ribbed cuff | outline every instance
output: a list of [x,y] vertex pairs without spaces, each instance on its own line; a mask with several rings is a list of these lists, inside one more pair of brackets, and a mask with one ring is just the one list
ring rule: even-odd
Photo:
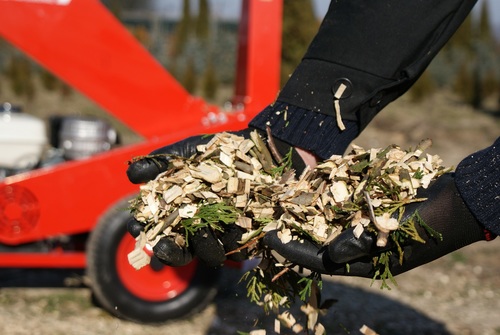
[[265,131],[267,127],[270,127],[273,136],[293,146],[298,147],[311,152],[322,159],[326,159],[335,154],[343,154],[349,145],[359,134],[359,130],[356,122],[344,120],[345,130],[340,130],[334,116],[327,115],[278,101],[261,111],[249,124],[249,126]]
[[469,156],[460,162],[456,170],[456,185],[463,199],[477,220],[487,229],[497,235],[500,235],[500,136],[492,146]]

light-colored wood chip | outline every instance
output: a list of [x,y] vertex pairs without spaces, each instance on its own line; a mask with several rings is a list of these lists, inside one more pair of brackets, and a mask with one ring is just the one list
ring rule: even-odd
[[[314,169],[309,167],[302,171],[294,171],[292,167],[281,166],[277,162],[273,141],[264,141],[257,132],[252,132],[249,139],[229,133],[219,133],[212,137],[207,144],[198,146],[198,153],[189,158],[173,157],[170,162],[169,169],[147,184],[140,186],[140,195],[131,202],[131,210],[135,218],[145,226],[145,233],[137,240],[135,250],[128,255],[129,261],[136,269],[148,265],[151,258],[147,252],[160,238],[171,238],[178,246],[186,247],[193,229],[208,226],[214,228],[214,234],[222,234],[229,224],[236,224],[244,230],[240,243],[242,248],[247,248],[249,258],[261,257],[262,261],[256,271],[261,271],[264,266],[280,267],[275,273],[276,279],[290,270],[291,262],[285,259],[273,265],[269,258],[270,253],[258,240],[270,231],[276,231],[278,238],[284,243],[309,239],[322,246],[329,244],[348,227],[354,227],[354,234],[357,238],[364,232],[377,234],[377,245],[383,247],[393,233],[400,229],[399,210],[409,203],[426,200],[415,197],[420,188],[427,188],[436,178],[451,170],[442,166],[442,161],[436,156],[423,154],[430,142],[424,141],[414,150],[403,150],[395,144],[384,149],[376,148],[366,150],[354,144],[347,155],[334,155],[318,164]],[[318,322],[318,308],[308,311],[308,333],[318,335],[324,333],[324,327]],[[290,313],[278,316],[281,325],[295,332],[304,330],[304,325],[298,324]],[[283,305],[267,293],[260,303],[269,310],[277,310]],[[342,126],[338,99],[336,105],[338,124]],[[201,214],[204,208],[213,216],[210,221]],[[221,215],[219,225],[217,215]],[[251,334],[261,334],[257,330]]]
[[378,335],[378,333],[377,333],[373,330],[367,326],[365,325],[364,325],[360,328],[360,332],[364,335]]

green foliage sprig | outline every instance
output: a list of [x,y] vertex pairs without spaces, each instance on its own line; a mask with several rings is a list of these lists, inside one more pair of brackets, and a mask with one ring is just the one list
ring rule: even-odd
[[[137,220],[145,224],[142,244],[147,243],[154,245],[159,238],[171,238],[182,247],[187,246],[192,235],[201,228],[209,228],[216,234],[223,234],[226,225],[235,224],[244,230],[239,250],[246,249],[250,257],[259,257],[261,261],[258,267],[244,274],[241,280],[246,282],[249,300],[263,307],[266,312],[278,313],[297,298],[306,304],[307,320],[314,320],[321,309],[317,292],[321,287],[321,276],[315,272],[307,277],[295,271],[295,265],[286,260],[277,260],[269,250],[258,242],[268,230],[276,230],[283,243],[296,239],[310,240],[319,245],[326,245],[346,228],[353,227],[358,234],[365,230],[377,236],[377,245],[384,246],[390,241],[396,246],[373,257],[374,280],[381,280],[381,289],[397,284],[391,272],[391,261],[395,255],[401,264],[404,259],[404,246],[410,243],[424,243],[423,233],[439,240],[440,234],[424,223],[417,211],[409,216],[403,215],[408,204],[425,200],[417,197],[417,190],[449,170],[442,166],[439,157],[423,154],[429,143],[423,142],[413,150],[403,150],[394,145],[381,149],[365,150],[354,145],[352,152],[343,156],[333,156],[313,169],[307,168],[299,175],[294,175],[291,150],[282,159],[271,141],[266,145],[255,131],[249,139],[231,134],[222,133],[206,139],[209,143],[199,146],[199,154],[189,158],[177,157],[148,157],[159,165],[169,160],[169,169],[154,180],[141,187],[141,195],[132,203],[131,210]],[[280,319],[291,327],[298,327],[289,316],[280,314]],[[320,324],[307,326],[314,328]],[[141,253],[140,248],[133,252]]]

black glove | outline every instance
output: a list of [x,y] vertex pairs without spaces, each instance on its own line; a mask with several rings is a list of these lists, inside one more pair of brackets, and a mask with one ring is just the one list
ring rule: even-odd
[[[190,238],[189,248],[181,248],[172,240],[168,238],[161,239],[153,248],[154,255],[164,263],[171,266],[181,266],[190,262],[195,255],[208,266],[213,267],[221,265],[227,259],[241,261],[247,258],[246,249],[231,253],[226,258],[226,254],[235,250],[241,246],[238,242],[245,230],[237,225],[226,225],[224,233],[216,232],[207,227],[199,230]],[[195,154],[197,145],[208,143],[213,136],[194,136],[153,151],[149,156],[131,163],[127,170],[127,176],[132,183],[144,183],[153,179],[160,173],[168,170],[168,155],[173,155],[185,157],[189,157]],[[128,223],[127,228],[132,236],[137,237],[144,228],[143,224],[132,218]],[[305,166],[297,152],[293,149],[292,156],[292,165],[297,171],[302,171]],[[286,155],[290,149],[290,145],[276,139],[272,139],[276,148],[282,156]],[[250,133],[256,129],[249,128],[233,133],[250,139]],[[260,132],[261,138],[265,138],[264,134]]]
[[[199,229],[190,239],[190,248],[180,247],[170,238],[161,238],[153,248],[153,252],[156,257],[165,264],[171,266],[182,266],[187,264],[193,260],[196,255],[202,262],[211,267],[216,267],[220,265],[227,259],[234,261],[244,261],[247,257],[247,253],[245,248],[226,257],[226,253],[233,251],[241,246],[238,242],[245,230],[236,225],[227,225],[223,234],[217,235],[211,228],[205,228]],[[145,226],[131,217],[127,224],[127,229],[134,238],[137,237]]]
[[390,270],[392,275],[397,275],[434,260],[474,242],[487,239],[484,229],[470,212],[457,191],[454,180],[453,174],[445,174],[432,183],[428,189],[421,189],[418,193],[418,198],[427,198],[427,201],[412,203],[406,206],[402,222],[418,211],[425,224],[440,234],[441,238],[430,236],[426,230],[417,224],[417,230],[425,243],[410,240],[403,247],[404,255],[402,263],[399,262],[399,255],[393,242],[389,239],[388,246],[381,248],[376,246],[376,235],[365,230],[358,239],[353,235],[353,227],[345,230],[327,246],[321,247],[309,241],[293,241],[283,245],[276,232],[268,233],[264,238],[264,243],[290,261],[305,268],[325,274],[344,275],[373,278],[375,274],[373,263],[373,258],[386,251],[393,251],[390,257]]

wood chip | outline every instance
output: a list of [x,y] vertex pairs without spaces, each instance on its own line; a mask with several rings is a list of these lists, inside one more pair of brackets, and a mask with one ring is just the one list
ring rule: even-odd
[[373,330],[367,326],[365,325],[364,325],[360,328],[360,332],[364,335],[378,335],[378,333],[377,333]]
[[[148,250],[161,238],[172,238],[179,246],[186,246],[190,235],[186,232],[185,223],[194,224],[193,229],[205,219],[200,216],[201,209],[211,206],[221,206],[233,212],[232,216],[217,208],[211,215],[226,215],[214,233],[225,230],[227,224],[235,224],[245,230],[241,240],[242,248],[248,248],[250,258],[266,255],[257,241],[265,233],[276,229],[283,244],[294,240],[313,239],[318,243],[327,245],[346,228],[352,226],[357,237],[367,230],[377,234],[377,246],[385,246],[391,233],[399,229],[397,210],[409,203],[423,200],[416,198],[418,189],[428,187],[432,181],[451,170],[442,166],[439,157],[423,154],[429,142],[424,142],[414,150],[403,150],[394,144],[384,149],[374,148],[367,150],[353,144],[351,152],[343,156],[335,155],[317,165],[314,169],[307,168],[297,176],[293,169],[282,167],[275,161],[265,143],[256,132],[252,132],[250,139],[226,133],[217,134],[205,145],[198,146],[199,153],[189,158],[173,157],[168,171],[161,174],[154,180],[140,187],[140,196],[131,202],[131,211],[136,219],[144,224],[146,233],[137,241],[135,250],[129,254],[129,261],[136,269],[147,265],[149,261]],[[283,314],[279,319],[294,331],[302,328],[289,314]],[[277,309],[276,303],[269,299],[265,305]],[[316,321],[315,334],[320,334],[321,326]],[[218,224],[216,220],[209,223],[212,227]],[[277,167],[283,168],[283,173],[277,173]]]
[[[329,159],[319,163],[315,169],[306,169],[296,180],[292,169],[274,177],[268,171],[274,164],[269,151],[257,132],[253,132],[250,140],[231,134],[221,133],[214,136],[207,145],[200,147],[200,157],[175,158],[175,167],[148,184],[141,187],[141,200],[136,205],[135,217],[142,222],[153,224],[148,227],[155,230],[154,237],[164,228],[154,228],[162,222],[161,216],[167,216],[184,204],[180,213],[181,218],[191,218],[195,209],[207,203],[222,202],[240,211],[240,217],[246,217],[251,220],[240,219],[239,224],[252,231],[259,229],[259,223],[251,218],[261,219],[268,218],[280,222],[282,241],[288,241],[298,232],[294,227],[300,227],[317,240],[325,243],[351,222],[358,237],[370,223],[379,231],[379,246],[385,244],[388,234],[398,228],[397,220],[383,216],[383,211],[394,203],[401,202],[410,203],[419,187],[426,187],[445,170],[440,164],[439,158],[423,154],[423,149],[429,145],[425,141],[414,151],[405,151],[394,145],[384,149],[374,149],[366,150],[353,144],[353,152],[344,156],[334,155]],[[398,188],[400,197],[396,199],[388,198],[379,186],[385,184],[388,189]],[[333,208],[342,208],[352,203],[357,205],[352,208],[364,208],[350,213],[344,210],[342,216]],[[370,180],[365,174],[372,170],[374,174]],[[174,234],[183,234],[182,230],[170,232]]]

